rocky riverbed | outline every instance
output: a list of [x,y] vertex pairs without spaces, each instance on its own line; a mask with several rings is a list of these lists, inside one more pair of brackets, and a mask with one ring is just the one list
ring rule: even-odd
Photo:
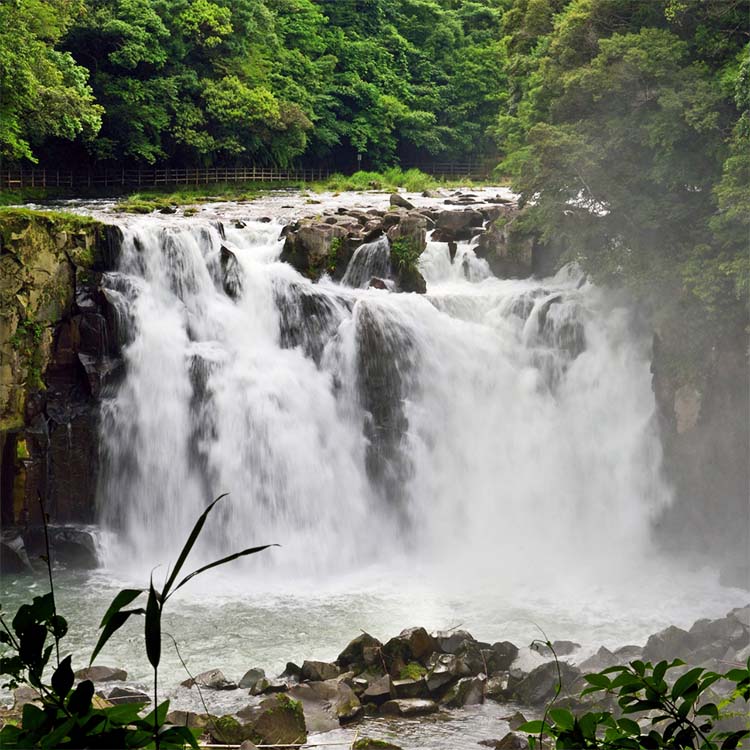
[[[508,641],[482,642],[461,628],[429,633],[423,627],[412,627],[383,642],[364,632],[356,636],[331,663],[312,659],[288,664],[281,674],[269,674],[260,666],[251,666],[240,676],[216,668],[189,677],[172,693],[171,721],[203,730],[207,742],[238,744],[245,741],[264,744],[326,741],[352,742],[355,737],[373,737],[411,748],[443,747],[440,737],[451,731],[467,732],[476,744],[509,750],[525,746],[522,737],[513,731],[525,720],[540,716],[550,702],[584,711],[594,706],[614,707],[606,697],[580,697],[586,674],[638,659],[653,662],[676,659],[722,673],[746,663],[750,657],[750,605],[732,610],[724,618],[698,620],[687,630],[672,626],[650,636],[643,645],[625,645],[615,650],[602,647],[583,660],[580,645],[571,641],[536,642],[519,646]],[[151,701],[146,685],[130,683],[124,668],[96,666],[76,672],[76,678],[93,680],[102,699],[112,703]],[[4,714],[12,716],[35,695],[23,687],[15,692],[15,706]],[[555,699],[559,671],[563,691]]]

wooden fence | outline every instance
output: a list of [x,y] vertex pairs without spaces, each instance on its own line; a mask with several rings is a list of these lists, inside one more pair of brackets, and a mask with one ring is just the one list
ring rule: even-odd
[[[0,169],[0,189],[45,188],[60,188],[64,189],[133,187],[144,188],[166,186],[193,186],[223,183],[302,181],[307,182],[328,179],[333,172],[325,168],[283,168],[253,165],[241,167],[189,168],[119,168],[88,170],[60,170],[44,168],[16,169]],[[414,167],[436,177],[462,178],[480,178],[486,176],[480,165],[472,163],[443,163],[436,162],[407,165],[404,169]]]

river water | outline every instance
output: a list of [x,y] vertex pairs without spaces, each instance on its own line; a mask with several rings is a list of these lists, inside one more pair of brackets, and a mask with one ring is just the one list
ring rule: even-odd
[[[485,641],[510,640],[522,646],[545,634],[582,643],[579,660],[600,647],[643,643],[649,634],[670,624],[688,626],[700,616],[720,616],[747,599],[740,591],[720,587],[712,570],[687,571],[662,556],[651,540],[652,523],[673,498],[660,473],[661,454],[649,370],[649,336],[616,294],[590,284],[574,266],[549,279],[498,280],[464,243],[452,262],[446,244],[430,242],[419,263],[429,287],[424,296],[364,288],[371,269],[389,262],[380,242],[359,252],[341,285],[326,279],[314,285],[280,260],[282,221],[257,222],[257,205],[241,227],[215,207],[210,218],[140,217],[127,220],[119,268],[105,277],[106,295],[117,311],[126,364],[126,379],[103,400],[102,468],[98,499],[102,569],[89,573],[59,573],[59,607],[72,623],[68,646],[82,665],[95,639],[98,621],[118,587],[163,579],[199,513],[214,496],[229,492],[213,512],[184,571],[245,547],[271,542],[281,546],[199,576],[169,602],[166,623],[192,673],[219,666],[233,680],[255,665],[277,674],[288,660],[331,659],[363,629],[384,640],[412,624],[434,629],[461,626]],[[504,708],[490,704],[443,721],[422,722],[405,747],[475,747],[478,739],[502,735]],[[97,661],[125,666],[134,681],[147,685],[150,673],[140,645],[140,623],[116,635]],[[189,691],[175,687],[187,675],[171,646],[166,646],[161,681],[177,705],[201,709]],[[6,610],[27,594],[28,581],[5,582]],[[231,710],[239,696],[214,693],[211,711]],[[539,657],[523,651],[528,666]],[[381,737],[396,730],[375,726]]]

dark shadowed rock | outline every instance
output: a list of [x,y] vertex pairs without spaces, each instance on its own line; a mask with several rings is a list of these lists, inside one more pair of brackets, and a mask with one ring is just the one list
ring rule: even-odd
[[388,741],[364,737],[356,740],[352,746],[352,750],[402,750],[401,746],[399,746]]
[[325,732],[330,731],[361,716],[364,710],[359,699],[350,686],[339,680],[329,680],[322,682],[314,682],[301,684],[290,689],[289,696],[302,704],[307,728],[311,732]]
[[511,732],[494,745],[495,750],[529,750],[529,743],[526,735],[519,733]]
[[363,693],[361,699],[363,703],[373,703],[378,705],[389,699],[393,692],[390,675],[386,675],[371,682]]
[[433,654],[428,663],[428,672],[426,676],[426,683],[428,688],[431,693],[437,692],[452,681],[459,678],[470,676],[471,673],[467,665],[454,654]]
[[512,643],[507,641],[493,643],[488,654],[484,652],[487,665],[489,670],[488,674],[498,671],[508,670],[518,655],[518,648]]
[[145,693],[141,691],[129,688],[120,687],[116,687],[108,694],[107,699],[110,703],[117,705],[121,704],[140,703],[147,704],[151,702],[151,698]]
[[580,649],[580,644],[571,641],[559,640],[551,643],[552,649],[546,643],[536,642],[532,644],[531,649],[537,651],[541,656],[548,657],[555,655],[558,657],[569,655]]
[[363,633],[351,641],[339,655],[336,661],[337,665],[343,670],[347,670],[354,667],[356,671],[361,671],[368,666],[372,665],[375,661],[376,651],[380,649],[382,645],[380,641],[367,633]]
[[516,685],[513,692],[520,701],[527,704],[536,706],[548,703],[555,695],[558,683],[558,669],[559,667],[562,695],[577,694],[581,683],[581,671],[565,662],[556,663],[551,661],[536,668]]
[[464,641],[476,641],[468,631],[457,629],[449,631],[437,631],[432,634],[434,640],[436,644],[436,649],[444,653],[454,653]]
[[596,672],[621,663],[622,659],[620,658],[607,648],[602,645],[596,653],[578,665],[583,673]]
[[534,242],[533,237],[525,234],[515,222],[515,216],[505,216],[490,224],[484,233],[480,236],[474,249],[477,257],[486,259],[493,273],[500,278],[527,277],[533,272],[533,252]]
[[423,677],[418,679],[400,679],[392,681],[392,690],[396,698],[429,698],[430,696],[426,681]]
[[175,710],[168,713],[166,717],[166,723],[178,726],[185,726],[191,729],[205,729],[209,724],[212,718],[209,714],[201,713],[197,713],[179,710]]
[[483,675],[475,677],[468,677],[460,679],[455,685],[451,686],[439,703],[449,708],[459,708],[468,705],[480,704],[484,702],[484,690],[487,678]]
[[238,717],[249,723],[253,731],[253,735],[246,737],[259,744],[300,744],[307,740],[307,730],[304,713],[301,703],[285,695],[281,694],[264,700],[257,706],[248,707],[237,713]]

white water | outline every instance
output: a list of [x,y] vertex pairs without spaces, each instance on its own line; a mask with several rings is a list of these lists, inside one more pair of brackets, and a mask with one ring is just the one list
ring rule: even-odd
[[[217,667],[236,680],[252,665],[278,674],[287,660],[333,659],[361,628],[384,640],[411,624],[434,629],[461,625],[483,640],[512,640],[521,647],[541,634],[580,641],[581,659],[601,645],[643,644],[648,635],[668,625],[688,627],[700,616],[717,617],[746,602],[745,592],[720,588],[712,571],[684,571],[659,555],[650,538],[651,519],[672,497],[659,475],[660,445],[654,427],[648,340],[637,336],[628,311],[569,268],[552,280],[500,280],[462,243],[452,263],[445,243],[431,243],[420,261],[429,288],[426,296],[365,289],[367,270],[349,286],[323,281],[315,286],[278,260],[280,225],[251,223],[242,231],[226,224],[226,239],[207,221],[147,217],[129,223],[120,270],[105,281],[126,345],[126,378],[103,404],[100,503],[105,569],[88,574],[58,574],[58,606],[72,624],[66,642],[77,666],[87,662],[101,616],[118,587],[162,577],[206,503],[223,491],[232,493],[213,512],[186,570],[249,545],[277,542],[283,546],[197,577],[167,609],[165,628],[176,636],[192,672]],[[476,731],[446,722],[418,724],[447,735],[400,742],[406,747],[475,748],[477,739],[501,735],[496,720],[509,711],[490,703],[485,719],[467,714]],[[142,648],[142,622],[131,622],[111,640],[97,661],[127,667],[131,679],[148,687],[151,671]],[[186,674],[166,640],[160,680],[175,705],[203,710],[189,690],[174,689]],[[237,691],[211,695],[211,712],[236,709],[248,697]],[[26,582],[4,584],[9,607],[28,598]],[[235,300],[224,291],[230,280],[242,287]],[[236,257],[222,268],[222,244]],[[370,269],[373,258],[359,257],[359,268]]]
[[[99,499],[104,522],[118,533],[106,556],[110,566],[143,572],[174,559],[194,520],[213,496],[229,492],[206,529],[198,557],[213,557],[250,545],[276,541],[284,546],[234,569],[280,579],[329,576],[386,561],[435,576],[501,575],[505,584],[526,582],[533,571],[541,581],[586,574],[605,559],[608,576],[650,554],[649,522],[671,496],[659,477],[660,448],[654,430],[647,345],[633,336],[627,311],[609,306],[603,293],[566,271],[548,280],[496,280],[464,244],[452,264],[445,244],[431,243],[420,262],[429,285],[427,296],[355,289],[329,282],[313,285],[277,259],[281,249],[276,225],[227,226],[224,240],[215,226],[182,221],[176,228],[145,220],[128,228],[120,270],[109,281],[131,317],[125,382],[104,406],[104,468]],[[235,301],[224,292],[219,254],[222,244],[236,255],[243,290]]]

